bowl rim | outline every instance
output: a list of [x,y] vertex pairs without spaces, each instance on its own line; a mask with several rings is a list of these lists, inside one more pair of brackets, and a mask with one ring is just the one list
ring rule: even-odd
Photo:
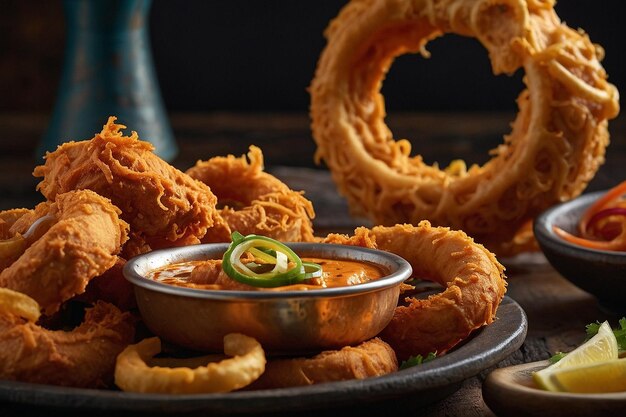
[[[374,262],[390,269],[391,273],[378,279],[355,285],[310,290],[256,291],[234,290],[215,290],[181,287],[159,282],[144,276],[142,272],[148,268],[155,269],[173,263],[209,259],[220,259],[230,243],[210,243],[156,250],[132,258],[124,265],[123,272],[124,277],[136,287],[161,293],[199,299],[231,301],[254,301],[292,299],[345,297],[377,291],[397,286],[410,277],[412,273],[412,267],[404,258],[389,252],[356,246],[310,242],[284,243],[296,252],[328,252],[333,250],[342,253],[356,253],[362,256],[377,259],[381,262]],[[359,257],[336,256],[335,259],[348,259],[373,261]]]
[[561,216],[574,210],[580,210],[581,213],[609,190],[602,190],[583,194],[571,200],[553,206],[543,212],[537,217],[533,223],[533,228],[535,236],[539,244],[547,246],[553,249],[561,247],[574,252],[576,257],[587,258],[595,258],[599,256],[612,258],[621,260],[625,259],[625,253],[617,251],[612,251],[583,247],[567,241],[557,236],[552,227],[559,222],[555,221]]

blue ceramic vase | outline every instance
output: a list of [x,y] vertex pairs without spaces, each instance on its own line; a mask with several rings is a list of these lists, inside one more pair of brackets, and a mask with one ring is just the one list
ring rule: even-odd
[[58,144],[71,140],[83,140],[92,138],[100,130],[110,115],[118,116],[118,122],[137,132],[142,140],[150,141],[155,147],[157,154],[166,160],[171,160],[178,152],[160,93],[152,58],[148,30],[148,15],[152,0],[64,0],[67,35],[64,66],[57,99],[50,123],[37,151],[38,156],[55,149]]

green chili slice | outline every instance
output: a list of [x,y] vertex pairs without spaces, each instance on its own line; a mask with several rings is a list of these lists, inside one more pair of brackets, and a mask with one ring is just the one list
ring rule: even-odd
[[305,274],[304,279],[320,278],[322,275],[322,266],[316,263],[310,262],[303,262],[303,266],[305,271]]
[[[231,236],[232,242],[223,257],[222,268],[227,275],[239,282],[253,286],[270,288],[294,284],[313,278],[321,276],[321,266],[308,262],[303,263],[299,256],[287,246],[276,240],[264,236],[252,235],[244,236],[235,231]],[[255,258],[253,262],[243,263],[240,258],[248,252]]]

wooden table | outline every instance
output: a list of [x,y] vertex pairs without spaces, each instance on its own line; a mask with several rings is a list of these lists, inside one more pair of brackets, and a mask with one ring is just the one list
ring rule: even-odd
[[[238,155],[245,153],[250,144],[259,145],[264,150],[266,169],[282,179],[293,188],[304,190],[316,209],[315,229],[318,236],[333,231],[348,232],[364,221],[350,216],[345,202],[336,192],[327,170],[313,164],[314,143],[311,137],[307,114],[243,114],[213,113],[209,114],[174,114],[171,119],[181,153],[172,164],[182,169],[192,166],[196,159],[231,153]],[[539,252],[501,260],[507,268],[508,295],[518,302],[527,314],[529,325],[526,341],[518,351],[497,365],[499,367],[545,359],[557,351],[569,351],[583,341],[585,324],[598,320],[610,319],[615,324],[618,317],[602,310],[593,297],[572,285],[553,270]],[[484,163],[488,158],[487,150],[495,147],[507,131],[512,114],[479,114],[398,114],[389,116],[388,122],[397,137],[411,138],[415,151],[422,154],[428,163],[439,161],[444,166],[452,159],[461,157],[469,162]],[[35,190],[36,180],[30,175],[36,163],[33,152],[48,120],[43,115],[0,114],[0,210],[15,207],[31,207],[42,199]],[[446,399],[422,409],[412,411],[406,415],[442,416],[493,416],[481,396],[481,385],[490,368],[479,375],[464,382],[459,390]],[[612,144],[608,149],[606,162],[587,190],[605,189],[626,178],[626,132],[625,117],[611,122]],[[46,410],[13,404],[0,403],[0,416],[5,417],[39,413],[68,415],[68,410]]]

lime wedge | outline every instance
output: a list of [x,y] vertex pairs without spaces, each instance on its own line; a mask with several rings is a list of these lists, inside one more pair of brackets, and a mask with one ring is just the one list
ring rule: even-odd
[[568,354],[559,361],[533,374],[534,381],[542,388],[551,391],[562,391],[563,386],[556,383],[553,375],[562,369],[577,368],[596,364],[607,361],[618,360],[618,347],[616,338],[608,322],[606,320],[599,328],[598,333],[586,342]]

